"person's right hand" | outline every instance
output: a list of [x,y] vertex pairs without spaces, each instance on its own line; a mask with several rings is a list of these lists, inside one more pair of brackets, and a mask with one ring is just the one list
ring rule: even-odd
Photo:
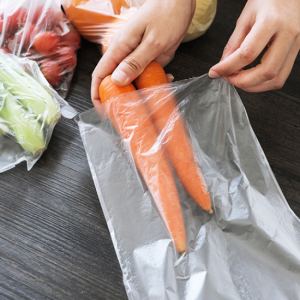
[[127,22],[122,28],[115,33],[106,52],[100,60],[93,73],[92,78],[91,96],[94,104],[98,104],[100,100],[98,90],[102,80],[108,75],[112,73],[112,79],[114,83],[121,86],[128,84],[141,74],[144,69],[151,61],[155,60],[164,66],[173,58],[175,52],[185,35],[191,22],[195,9],[195,0],[148,0]]

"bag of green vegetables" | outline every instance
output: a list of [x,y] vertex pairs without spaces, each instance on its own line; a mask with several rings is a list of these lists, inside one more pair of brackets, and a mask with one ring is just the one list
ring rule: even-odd
[[41,72],[36,62],[30,60],[26,58],[19,58],[11,54],[6,54],[0,50],[0,172],[6,171],[22,161],[26,161],[28,170],[32,168],[34,164],[40,157],[47,147],[54,127],[59,121],[61,117],[72,118],[76,115],[76,111],[64,101],[49,84]]

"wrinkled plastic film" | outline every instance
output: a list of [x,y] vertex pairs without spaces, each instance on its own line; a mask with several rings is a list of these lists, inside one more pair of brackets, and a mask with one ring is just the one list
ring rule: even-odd
[[6,171],[22,161],[26,161],[28,170],[30,170],[46,149],[51,137],[55,125],[59,122],[61,115],[67,118],[73,118],[77,113],[49,84],[41,72],[36,62],[26,58],[19,58],[11,54],[5,54],[0,50],[0,155],[0,172]]
[[[231,85],[221,79],[212,80],[206,75],[195,79],[179,82],[163,88],[173,92],[176,98],[191,143],[210,195],[214,212],[212,215],[204,211],[192,198],[182,184],[174,171],[174,176],[179,197],[186,235],[187,250],[180,254],[177,250],[154,200],[126,144],[122,140],[115,125],[111,123],[109,113],[100,116],[96,109],[81,113],[77,119],[93,177],[123,274],[124,284],[129,299],[223,299],[297,299],[300,292],[300,225],[299,220],[289,207],[280,189],[251,127],[246,112],[238,95]],[[145,104],[149,98],[149,91],[140,95]],[[162,88],[151,89],[153,93],[158,92]]]
[[71,81],[77,62],[77,57],[76,53],[80,46],[80,36],[73,26],[66,18],[61,10],[61,4],[60,0],[51,1],[49,0],[23,0],[11,1],[5,0],[0,2],[0,33],[1,31],[0,42],[1,48],[8,53],[12,53],[18,56],[27,57],[37,62],[43,74],[49,82],[62,97],[66,97]]
[[[144,0],[119,0],[115,1],[105,0],[101,1],[91,0],[80,1],[74,0],[63,0],[62,3],[67,17],[74,25],[83,37],[92,42],[102,45],[102,52],[104,53],[108,47],[110,41],[114,35],[126,22],[146,1]],[[217,0],[196,0],[196,6],[195,13],[183,42],[186,42],[194,39],[205,33],[212,23],[216,13]]]

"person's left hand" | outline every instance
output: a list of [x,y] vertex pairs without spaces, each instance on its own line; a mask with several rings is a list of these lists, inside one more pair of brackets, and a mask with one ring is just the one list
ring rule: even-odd
[[[222,77],[234,85],[248,92],[259,92],[276,89],[280,89],[284,84],[290,73],[300,48],[300,0],[289,0],[285,1],[279,0],[249,0],[246,5],[237,23],[236,27],[225,48],[220,62],[210,69],[209,74],[210,78]],[[254,61],[259,56],[266,46],[268,47],[261,60],[261,63],[254,67],[247,70],[241,69]]]

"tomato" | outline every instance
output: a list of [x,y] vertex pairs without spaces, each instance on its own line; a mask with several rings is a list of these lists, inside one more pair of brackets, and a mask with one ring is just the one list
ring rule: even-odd
[[4,53],[11,53],[11,51],[6,47],[0,47],[0,50],[4,51]]
[[18,41],[20,44],[23,36],[24,34],[25,36],[23,42],[22,48],[26,50],[27,50],[30,45],[34,35],[36,34],[38,29],[36,28],[35,24],[29,23],[31,24],[27,24],[21,31],[18,37]]
[[76,67],[77,61],[77,57],[75,53],[71,48],[67,47],[62,47],[64,48],[61,48],[57,55],[56,54],[55,58],[63,70],[67,71],[67,72],[71,71]]
[[41,64],[41,70],[45,78],[46,78],[50,85],[52,85],[54,88],[57,84],[58,85],[62,78],[62,74],[61,69],[58,63],[55,61],[48,59],[46,60],[44,60]]
[[59,21],[61,16],[61,12],[60,11],[56,11],[49,7],[43,6],[42,5],[37,7],[36,11],[33,17],[32,23],[35,23],[40,29],[41,30],[45,30],[52,31],[56,25]]
[[13,33],[17,32],[20,27],[23,27],[26,21],[28,13],[27,9],[23,7],[19,7],[16,11],[9,16],[8,15],[6,29],[8,32]]
[[71,28],[69,29],[71,30],[61,36],[60,38],[61,44],[62,46],[71,47],[75,48],[75,49],[79,48],[81,42],[81,38],[78,32],[75,30]]
[[0,19],[0,33],[2,33],[3,27],[3,19]]
[[34,39],[33,45],[36,50],[41,54],[47,55],[51,55],[55,54],[58,50],[60,45],[59,38],[52,32],[48,31],[44,31],[37,34]]

